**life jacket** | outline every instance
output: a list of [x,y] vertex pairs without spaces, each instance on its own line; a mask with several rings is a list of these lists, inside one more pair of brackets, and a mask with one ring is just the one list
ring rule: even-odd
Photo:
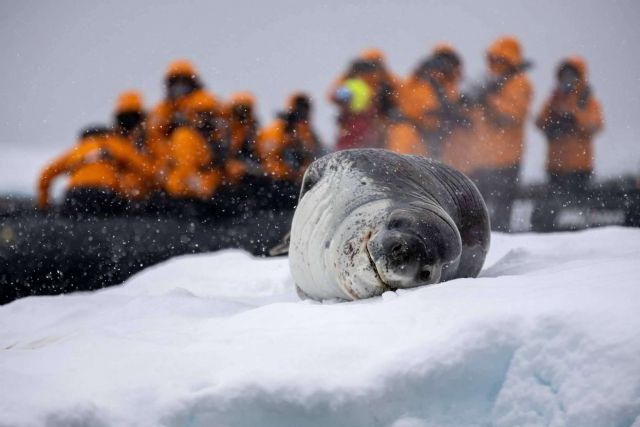
[[171,136],[169,156],[170,162],[164,187],[169,195],[176,198],[194,198],[206,200],[212,198],[222,182],[222,173],[214,158],[214,152],[200,132],[190,126],[180,126],[173,131]]
[[317,157],[320,148],[318,138],[307,123],[299,123],[290,128],[284,119],[280,118],[261,131],[257,140],[257,151],[262,165],[266,173],[274,179],[296,181],[300,180],[306,168]]

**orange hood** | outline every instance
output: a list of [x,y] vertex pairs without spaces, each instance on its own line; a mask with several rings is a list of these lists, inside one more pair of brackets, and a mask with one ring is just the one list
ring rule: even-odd
[[240,105],[253,106],[255,103],[255,98],[251,92],[237,92],[232,95],[229,102],[233,106]]
[[125,112],[135,111],[136,112],[142,112],[144,107],[143,106],[143,99],[142,95],[139,91],[133,90],[128,90],[120,94],[116,101],[115,108],[115,113],[118,114]]
[[371,61],[375,62],[384,63],[386,58],[384,53],[380,49],[376,48],[368,48],[361,52],[360,58],[367,61]]
[[175,76],[185,76],[195,78],[198,74],[195,68],[192,63],[188,60],[184,59],[179,59],[170,63],[165,72],[165,77],[168,78]]
[[562,61],[559,65],[557,70],[559,74],[563,68],[568,66],[574,68],[577,72],[579,77],[583,82],[587,80],[588,72],[586,62],[583,57],[575,56],[570,56]]
[[453,55],[458,56],[458,55],[452,44],[451,44],[447,42],[439,42],[433,46],[432,51],[431,50],[432,55]]
[[497,39],[487,50],[487,56],[493,56],[502,58],[510,64],[514,66],[518,66],[523,62],[520,42],[514,36],[504,36]]
[[201,90],[193,93],[188,99],[185,107],[189,114],[195,114],[199,112],[211,111],[212,112],[216,110],[217,106],[215,98],[207,92]]
[[432,57],[439,56],[443,56],[451,58],[454,65],[453,74],[446,77],[447,80],[451,80],[456,81],[461,77],[462,73],[462,60],[460,56],[453,46],[447,42],[440,42],[435,45],[432,50]]

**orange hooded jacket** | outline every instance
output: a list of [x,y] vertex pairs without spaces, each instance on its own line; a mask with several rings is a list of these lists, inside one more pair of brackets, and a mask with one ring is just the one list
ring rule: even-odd
[[[435,132],[440,125],[439,114],[441,107],[434,89],[429,83],[412,74],[406,81],[400,93],[400,106],[402,112],[422,129],[427,132]],[[458,97],[458,92],[454,82],[447,81],[442,83],[443,88],[447,99],[454,103]]]
[[[583,58],[571,57],[561,63],[558,69],[558,73],[566,66],[572,67],[578,74],[577,87],[566,95],[557,89],[545,103],[536,121],[537,127],[545,132],[548,142],[547,171],[562,173],[579,172],[593,172],[593,136],[603,128],[603,119],[600,104],[591,94],[587,81],[587,67]],[[557,127],[563,116],[570,117],[573,122],[568,129],[558,132],[553,132],[552,128]]]
[[487,57],[500,64],[498,70],[490,63],[490,69],[497,78],[502,78],[503,83],[499,89],[487,94],[485,104],[473,110],[475,141],[469,148],[471,159],[470,169],[499,169],[519,165],[522,159],[524,148],[524,131],[526,120],[533,94],[531,83],[522,70],[523,61],[519,42],[514,37],[503,37],[494,42],[487,51]]
[[[428,144],[427,137],[431,135],[439,135],[441,146],[440,160],[455,167],[462,168],[466,147],[464,143],[467,138],[460,138],[459,134],[464,131],[459,125],[447,131],[443,128],[444,124],[442,118],[443,105],[435,87],[422,76],[414,73],[406,81],[400,90],[400,107],[402,113],[417,125],[425,148]],[[458,85],[461,74],[460,64],[448,75],[438,73],[433,76],[442,89],[442,94],[448,103],[457,108],[460,97]],[[448,44],[440,43],[433,49],[432,56],[441,55],[448,55],[458,59],[457,52]],[[432,156],[437,153],[428,153]]]
[[[282,118],[278,118],[270,125],[261,130],[256,141],[256,150],[263,168],[268,175],[277,180],[301,181],[305,170],[313,160],[320,149],[319,144],[309,122],[298,122],[293,130],[287,130],[287,122]],[[302,155],[301,164],[292,164],[289,158],[291,153],[295,156]],[[302,95],[294,94],[288,102],[288,111],[291,111],[293,99]]]
[[[286,122],[282,119],[276,119],[273,123],[260,131],[257,141],[257,151],[263,168],[268,175],[277,180],[282,180],[299,181],[312,160],[318,148],[309,124],[299,123],[295,129],[295,136],[290,132],[286,132]],[[289,150],[298,150],[302,150],[305,154],[306,159],[297,167],[289,163],[286,158],[286,152]],[[301,147],[294,147],[300,142]]]
[[[258,130],[258,125],[255,115],[255,101],[253,95],[247,92],[241,92],[233,95],[227,107],[226,115],[229,121],[229,154],[225,166],[225,180],[228,184],[235,185],[239,183],[246,174],[251,162],[251,167],[256,166],[258,159],[258,155],[256,151],[256,142]],[[248,116],[244,121],[239,120],[233,113],[234,109],[246,107]]]
[[[158,182],[156,176],[154,157],[148,147],[148,137],[146,127],[146,114],[143,103],[143,98],[140,92],[133,90],[122,92],[116,102],[114,113],[116,130],[120,135],[127,140],[146,161],[148,170],[143,174],[141,170],[129,168],[121,171],[119,175],[119,184],[121,193],[128,199],[133,200],[141,200],[146,198],[154,189],[158,188]],[[118,122],[119,115],[129,113],[134,113],[138,114],[142,121],[134,128],[128,130],[120,128]]]
[[[198,88],[192,92],[176,100],[166,99],[159,102],[150,112],[147,119],[148,139],[147,143],[149,152],[154,160],[154,167],[161,180],[164,180],[169,159],[170,149],[168,140],[172,129],[175,125],[177,121],[187,121],[190,119],[187,112],[189,105],[193,103],[192,98],[194,97],[198,98],[203,91],[209,96],[213,97],[216,112],[220,114],[220,104],[214,95],[201,88]],[[170,63],[165,73],[165,79],[169,79],[173,76],[183,76],[192,78],[197,81],[199,81],[198,73],[192,63],[186,60],[177,60]]]
[[68,189],[81,188],[97,188],[110,190],[124,196],[120,184],[120,173],[132,170],[141,175],[151,179],[152,171],[147,162],[126,139],[105,130],[97,132],[86,132],[72,149],[55,160],[44,169],[40,176],[38,190],[38,202],[40,207],[45,208],[50,205],[49,189],[52,181],[61,174],[69,174]]
[[171,165],[167,173],[165,188],[169,195],[176,198],[197,198],[205,200],[212,197],[222,181],[222,175],[219,168],[211,168],[212,154],[205,140],[198,131],[188,126],[181,126],[172,133],[171,138],[169,154],[171,158]]
[[214,165],[215,155],[206,139],[194,126],[197,114],[203,112],[213,112],[217,106],[215,98],[203,92],[190,97],[190,101],[185,107],[185,113],[192,121],[179,126],[170,135],[166,179],[164,187],[169,195],[176,198],[197,198],[205,200],[211,198],[222,183],[223,173],[218,165]]

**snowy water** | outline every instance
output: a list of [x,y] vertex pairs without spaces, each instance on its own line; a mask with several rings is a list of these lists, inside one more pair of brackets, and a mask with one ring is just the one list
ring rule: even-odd
[[455,426],[640,426],[640,291],[639,284],[640,229],[606,228],[575,233],[506,235],[494,234],[487,264],[479,279],[463,279],[352,303],[320,304],[296,299],[286,259],[255,259],[240,251],[179,257],[137,274],[124,285],[92,293],[26,298],[0,308],[0,425],[97,426],[113,425],[136,426],[377,426],[410,427]]

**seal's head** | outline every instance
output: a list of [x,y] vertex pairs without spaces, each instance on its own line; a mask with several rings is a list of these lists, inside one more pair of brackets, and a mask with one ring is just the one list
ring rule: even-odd
[[390,289],[407,288],[437,283],[441,280],[442,270],[459,259],[462,247],[460,235],[450,217],[440,209],[427,210],[412,208],[394,209],[389,215],[384,225],[371,235],[366,245],[370,261],[380,281]]

